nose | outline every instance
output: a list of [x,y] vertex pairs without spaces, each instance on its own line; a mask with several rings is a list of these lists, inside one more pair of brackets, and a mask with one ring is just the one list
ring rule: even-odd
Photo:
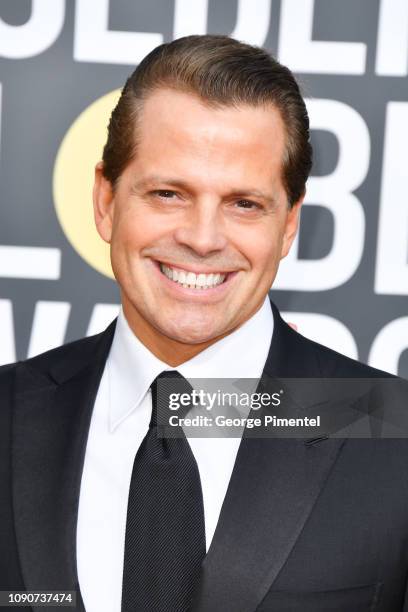
[[227,246],[227,240],[224,229],[224,224],[216,203],[207,201],[202,201],[194,206],[186,216],[183,224],[177,228],[174,235],[177,242],[183,246],[187,246],[200,256],[206,256],[214,252],[221,251]]

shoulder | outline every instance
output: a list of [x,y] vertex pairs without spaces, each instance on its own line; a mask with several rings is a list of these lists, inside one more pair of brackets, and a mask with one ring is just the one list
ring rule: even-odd
[[286,364],[285,371],[290,372],[292,376],[303,377],[314,377],[335,378],[339,377],[346,378],[387,378],[392,376],[391,374],[374,368],[344,355],[326,346],[305,337],[291,327],[281,318],[278,308],[271,302],[274,318],[274,333],[272,341],[272,360]]
[[18,368],[26,368],[30,370],[36,370],[40,372],[48,370],[50,366],[67,360],[79,355],[84,351],[88,353],[90,348],[94,343],[97,336],[80,339],[52,349],[31,358],[0,366],[0,379],[4,380],[8,377],[12,376]]
[[34,357],[11,364],[0,366],[0,390],[10,386],[17,376],[22,376],[24,384],[46,378],[57,379],[69,375],[100,358],[102,352],[105,359],[112,340],[116,321],[114,321],[104,332],[68,343],[40,354]]
[[346,356],[326,346],[311,340],[292,330],[298,337],[297,341],[304,346],[307,351],[315,354],[320,366],[321,371],[326,377],[337,376],[354,378],[358,377],[363,378],[385,378],[394,377],[391,373],[377,369],[359,361]]
[[10,396],[12,389],[13,382],[15,377],[16,370],[19,364],[17,361],[17,363],[0,366],[0,392],[1,404]]

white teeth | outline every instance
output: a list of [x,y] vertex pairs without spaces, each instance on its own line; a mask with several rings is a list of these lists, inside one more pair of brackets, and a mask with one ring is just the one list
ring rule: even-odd
[[175,269],[160,263],[160,269],[169,279],[179,283],[186,288],[201,289],[208,289],[216,286],[222,283],[226,276],[225,274],[215,273],[207,274],[201,273],[197,274],[179,269]]
[[202,273],[200,273],[197,278],[196,285],[200,287],[204,287],[206,284],[206,275]]
[[196,278],[197,278],[195,273],[189,272],[187,275],[186,279],[186,283],[190,285],[195,286],[196,282]]

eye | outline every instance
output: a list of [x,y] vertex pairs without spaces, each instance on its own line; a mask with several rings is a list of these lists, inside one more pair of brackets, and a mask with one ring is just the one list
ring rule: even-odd
[[262,206],[258,203],[250,200],[246,200],[244,199],[242,200],[238,200],[236,203],[237,207],[243,209],[253,210],[258,209],[262,209]]
[[174,191],[168,190],[155,190],[152,195],[156,195],[160,197],[160,198],[169,199],[173,198],[176,194]]

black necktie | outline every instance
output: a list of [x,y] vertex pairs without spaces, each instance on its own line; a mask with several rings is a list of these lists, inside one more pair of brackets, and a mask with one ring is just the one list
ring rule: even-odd
[[152,397],[152,415],[148,431],[135,457],[129,492],[125,545],[122,599],[122,612],[188,612],[199,575],[201,565],[206,552],[203,500],[198,468],[189,444],[180,426],[175,438],[158,437],[158,420],[160,425],[163,413],[169,414],[170,393],[191,392],[191,386],[177,371],[161,373],[151,385]]

